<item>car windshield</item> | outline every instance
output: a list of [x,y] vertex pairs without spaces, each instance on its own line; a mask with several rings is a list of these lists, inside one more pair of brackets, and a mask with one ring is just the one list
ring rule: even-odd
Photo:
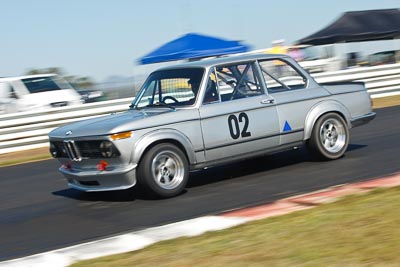
[[204,72],[204,68],[185,68],[183,69],[179,69],[156,71],[150,75],[139,92],[133,103],[132,108],[137,109],[148,107],[164,107],[171,108],[194,105],[196,100]]
[[36,93],[50,91],[66,89],[71,89],[71,86],[64,80],[58,77],[54,76],[49,76],[51,77],[39,77],[22,79],[22,81],[30,93]]

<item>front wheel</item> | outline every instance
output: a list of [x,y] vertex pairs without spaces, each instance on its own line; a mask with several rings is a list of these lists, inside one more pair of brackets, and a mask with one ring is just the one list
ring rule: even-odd
[[138,184],[151,194],[156,196],[165,198],[175,196],[183,191],[188,179],[189,173],[188,161],[184,153],[179,148],[172,144],[166,143],[162,143],[156,145],[146,152],[138,167]]
[[349,131],[346,123],[344,119],[339,115],[335,113],[327,113],[320,117],[315,124],[308,144],[309,149],[314,156],[321,159],[326,159],[330,160],[335,159],[342,157],[346,150],[348,146],[349,142]]

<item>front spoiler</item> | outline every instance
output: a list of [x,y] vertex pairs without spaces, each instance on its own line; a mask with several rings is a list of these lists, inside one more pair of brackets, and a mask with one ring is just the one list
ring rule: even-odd
[[136,183],[136,173],[137,163],[126,168],[111,170],[107,171],[90,170],[92,171],[71,169],[59,168],[59,171],[64,175],[67,180],[70,187],[78,190],[87,192],[106,191],[110,191],[127,189],[134,186]]

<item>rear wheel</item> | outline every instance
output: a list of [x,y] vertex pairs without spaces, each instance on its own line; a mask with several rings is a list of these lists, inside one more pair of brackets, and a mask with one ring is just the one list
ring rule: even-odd
[[340,158],[345,152],[348,146],[349,142],[349,131],[346,123],[344,119],[339,115],[335,113],[327,113],[320,117],[315,124],[308,144],[309,149],[314,156],[321,159],[326,159],[330,160]]
[[138,170],[138,184],[149,193],[156,196],[165,198],[177,195],[183,191],[188,179],[189,173],[188,161],[184,153],[179,148],[172,144],[166,143],[161,143],[153,147],[148,151],[147,151],[139,165]]

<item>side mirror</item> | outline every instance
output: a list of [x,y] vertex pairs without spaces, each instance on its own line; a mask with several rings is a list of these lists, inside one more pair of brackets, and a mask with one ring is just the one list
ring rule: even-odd
[[19,99],[19,98],[11,84],[10,84],[7,82],[0,82],[0,99],[3,98],[8,98]]
[[12,90],[9,95],[11,97],[9,98],[19,99],[18,95],[15,93],[16,92]]

